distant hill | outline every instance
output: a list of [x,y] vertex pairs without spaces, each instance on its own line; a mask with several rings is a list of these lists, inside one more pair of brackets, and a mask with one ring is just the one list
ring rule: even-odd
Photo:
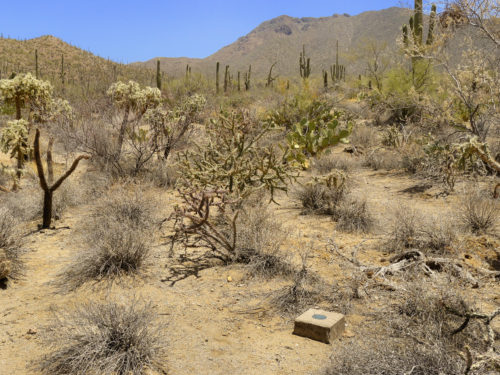
[[6,78],[14,72],[19,73],[25,73],[30,72],[35,75],[35,49],[38,53],[39,77],[52,82],[57,89],[61,89],[62,85],[61,74],[61,60],[64,55],[64,69],[65,85],[69,87],[76,87],[82,92],[86,90],[94,92],[106,90],[110,83],[120,78],[133,78],[143,83],[152,84],[153,80],[153,72],[144,67],[121,64],[102,58],[82,49],[71,45],[55,37],[47,35],[32,39],[24,40],[19,40],[7,38],[0,38],[0,70],[1,78]]
[[[218,60],[221,64],[221,71],[226,64],[230,66],[231,71],[246,71],[251,63],[253,75],[260,77],[266,75],[271,64],[278,62],[273,72],[282,75],[291,76],[299,74],[298,69],[299,54],[302,49],[302,45],[306,45],[306,54],[311,57],[312,75],[319,75],[323,69],[327,69],[335,61],[336,41],[339,40],[340,62],[348,66],[348,73],[361,73],[362,68],[361,63],[347,59],[353,55],[358,45],[369,38],[386,42],[393,51],[397,48],[396,42],[401,33],[401,26],[409,21],[410,11],[404,8],[394,7],[379,11],[370,11],[354,16],[336,14],[330,17],[312,18],[295,18],[284,15],[262,23],[248,34],[204,59],[176,58],[160,57],[162,70],[170,75],[179,76],[185,73],[186,63],[191,66],[193,72],[198,71],[211,76],[215,74],[215,65]],[[154,68],[158,57],[144,62],[136,63],[132,65]]]

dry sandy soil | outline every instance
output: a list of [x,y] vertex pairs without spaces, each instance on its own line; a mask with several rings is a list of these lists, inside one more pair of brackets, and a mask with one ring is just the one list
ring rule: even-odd
[[[85,244],[78,241],[78,225],[88,216],[89,204],[68,209],[60,220],[56,222],[56,230],[35,231],[36,222],[25,227],[27,255],[24,276],[16,281],[9,282],[7,289],[0,291],[0,375],[19,375],[36,373],[27,367],[48,351],[41,338],[52,311],[68,308],[81,301],[106,298],[107,293],[126,298],[133,295],[152,301],[162,323],[166,324],[164,334],[168,343],[168,355],[164,359],[171,375],[214,374],[276,375],[316,374],[324,367],[333,351],[348,340],[363,340],[359,333],[366,319],[366,312],[379,303],[375,295],[352,301],[347,318],[347,329],[343,337],[331,346],[292,335],[293,319],[281,316],[269,304],[268,295],[287,283],[279,279],[268,281],[249,278],[241,266],[217,267],[200,272],[198,279],[192,276],[171,286],[162,280],[168,274],[166,248],[159,238],[153,263],[146,279],[123,283],[109,290],[86,288],[67,294],[60,293],[53,282],[75,252],[85,251]],[[327,242],[333,238],[341,253],[348,256],[354,247],[360,244],[359,257],[366,265],[386,264],[382,243],[392,211],[399,202],[404,202],[424,212],[448,220],[452,218],[465,185],[458,183],[456,195],[435,197],[441,191],[436,187],[422,193],[410,194],[401,191],[420,182],[405,175],[359,168],[354,171],[353,190],[366,198],[378,224],[376,230],[370,234],[348,234],[336,231],[334,222],[328,217],[301,214],[301,210],[291,195],[278,197],[279,206],[272,206],[277,218],[290,232],[282,250],[293,253],[297,260],[301,250],[310,246],[310,267],[327,281],[349,283],[349,270],[342,269],[338,256],[327,248]],[[500,244],[496,236],[476,237],[463,234],[460,258],[465,267],[485,266],[485,258],[492,256],[491,248]],[[479,289],[469,290],[475,295],[476,307],[489,312],[500,306],[500,292],[498,281],[483,281]],[[177,200],[174,192],[157,190],[155,192],[166,217]]]

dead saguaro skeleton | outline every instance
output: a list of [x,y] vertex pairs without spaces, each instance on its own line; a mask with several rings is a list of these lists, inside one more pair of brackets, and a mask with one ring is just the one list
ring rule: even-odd
[[[54,191],[58,189],[64,181],[66,179],[76,170],[79,162],[83,159],[89,159],[89,156],[85,155],[81,155],[76,158],[69,169],[54,183],[50,187],[45,177],[40,151],[40,146],[39,144],[40,132],[37,128],[34,143],[34,151],[36,164],[40,185],[44,192],[43,213],[43,220],[41,229],[50,228],[52,216],[52,203]],[[52,161],[51,157],[46,160],[49,163],[48,170],[52,170]]]

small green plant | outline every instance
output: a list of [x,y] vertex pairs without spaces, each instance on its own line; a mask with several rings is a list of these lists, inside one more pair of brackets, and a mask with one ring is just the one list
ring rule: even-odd
[[341,125],[341,113],[337,111],[332,113],[328,112],[322,114],[316,118],[308,119],[303,119],[294,125],[292,129],[287,135],[287,140],[290,151],[288,158],[289,161],[295,161],[307,169],[309,163],[308,158],[318,156],[327,149],[340,143],[347,143],[347,137],[351,134],[353,124],[348,121]]

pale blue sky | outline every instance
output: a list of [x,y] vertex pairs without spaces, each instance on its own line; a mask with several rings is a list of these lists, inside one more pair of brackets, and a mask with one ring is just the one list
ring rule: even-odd
[[194,0],[190,1],[176,0],[144,0],[140,1],[122,0],[23,0],[21,1],[2,1],[0,20],[0,32],[6,37],[25,39],[50,34],[101,56],[125,63],[146,60],[157,56],[176,57],[205,57],[249,32],[263,21],[285,14],[296,17],[316,17],[329,16],[335,13],[347,13],[354,15],[369,10],[377,10],[400,5],[402,1],[394,0],[237,0],[230,1],[214,0],[210,1]]

